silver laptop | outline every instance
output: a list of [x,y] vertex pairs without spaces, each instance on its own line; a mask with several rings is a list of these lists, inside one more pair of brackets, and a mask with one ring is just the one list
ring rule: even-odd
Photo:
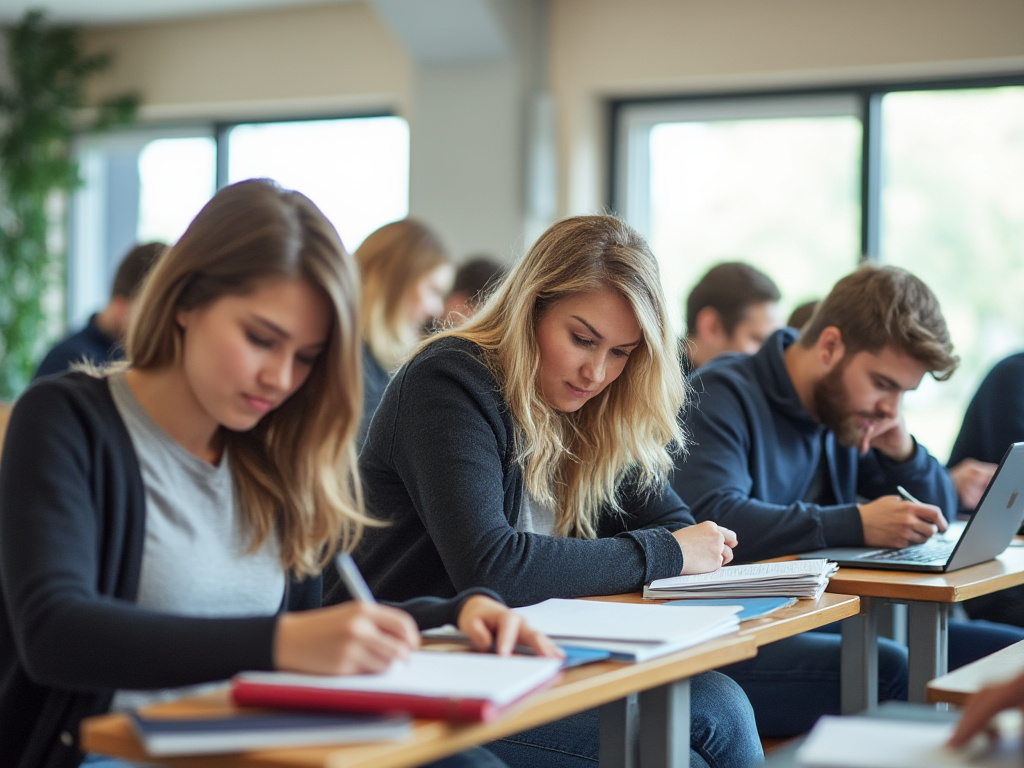
[[924,543],[900,549],[881,549],[866,547],[829,548],[800,554],[799,559],[826,558],[842,566],[932,572],[952,571],[992,559],[1004,551],[1024,521],[1024,442],[1013,443],[1003,457],[975,512],[968,521],[951,523],[946,532],[934,536]]

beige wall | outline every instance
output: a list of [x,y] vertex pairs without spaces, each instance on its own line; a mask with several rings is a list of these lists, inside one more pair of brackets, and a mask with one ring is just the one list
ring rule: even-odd
[[616,96],[771,88],[1024,71],[1024,3],[1019,0],[552,0],[550,83],[559,113],[559,208],[564,214],[598,209],[606,200],[606,98]]
[[92,99],[130,89],[140,93],[143,100],[142,120],[282,116],[383,109],[402,114],[408,109],[413,72],[409,57],[368,5],[354,2],[181,21],[91,29],[83,36],[88,49],[113,52],[115,67],[95,83]]
[[[557,129],[558,215],[598,210],[606,200],[606,98],[615,96],[777,87],[1024,71],[1024,3],[1020,0],[550,0],[548,82]],[[133,88],[143,94],[143,119],[283,116],[385,107],[409,118],[415,134],[414,95],[418,79],[417,64],[383,24],[370,4],[354,2],[190,21],[93,29],[84,36],[89,47],[114,52],[116,67],[96,84],[93,97]],[[523,184],[519,174],[532,153],[527,145],[506,166],[509,178],[491,178],[491,188]],[[432,136],[450,136],[448,148],[430,144],[432,151],[457,156],[466,148],[458,130],[447,132],[433,124]],[[416,186],[444,196],[449,177],[417,178]],[[420,164],[443,173],[444,163]]]

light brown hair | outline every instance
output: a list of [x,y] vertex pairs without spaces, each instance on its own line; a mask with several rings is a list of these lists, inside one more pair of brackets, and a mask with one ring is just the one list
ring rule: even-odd
[[403,315],[405,300],[410,290],[426,275],[450,260],[438,235],[424,223],[416,219],[406,218],[383,226],[371,233],[354,253],[362,279],[363,301],[361,319],[364,337],[374,356],[384,368],[392,370],[398,366],[419,340],[418,329],[407,328]]
[[358,330],[359,288],[357,268],[329,221],[307,197],[266,180],[248,180],[221,189],[198,214],[179,241],[157,262],[144,286],[128,334],[126,348],[130,364],[139,370],[158,369],[176,364],[181,355],[182,333],[175,319],[179,311],[206,306],[226,295],[244,295],[275,279],[302,279],[320,293],[330,307],[332,316],[327,345],[301,388],[248,432],[223,431],[241,512],[251,531],[251,550],[258,549],[271,535],[279,534],[283,567],[301,575],[315,575],[338,545],[353,547],[365,524],[373,524],[364,514],[356,466],[355,436],[360,421],[362,397],[361,353]]
[[807,348],[814,346],[825,327],[836,327],[840,332],[845,351],[851,355],[861,351],[877,353],[888,346],[921,362],[940,381],[948,379],[959,365],[959,358],[954,354],[951,338],[937,299],[925,283],[911,273],[896,267],[867,264],[838,281],[829,294],[819,305],[800,335],[800,344]]

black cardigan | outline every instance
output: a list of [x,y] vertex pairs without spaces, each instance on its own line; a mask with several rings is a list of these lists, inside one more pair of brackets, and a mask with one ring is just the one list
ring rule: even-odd
[[626,483],[618,492],[624,516],[607,512],[601,516],[597,540],[519,533],[514,529],[522,501],[523,481],[515,456],[513,418],[476,344],[449,337],[433,343],[399,370],[385,392],[359,459],[368,509],[391,524],[368,530],[355,555],[375,592],[386,599],[403,599],[417,593],[447,596],[477,584],[497,592],[510,605],[525,605],[553,597],[572,597],[629,592],[654,579],[680,574],[683,556],[670,531],[694,523],[688,509],[666,483],[658,493],[642,496]]
[[[172,616],[135,606],[145,531],[145,491],[133,446],[104,380],[81,374],[72,374],[36,383],[18,400],[10,419],[0,473],[0,767],[61,768],[78,765],[83,756],[77,747],[79,722],[85,717],[106,712],[115,689],[157,689],[226,679],[241,670],[272,670],[276,616],[216,619]],[[283,608],[296,611],[320,606],[322,582],[317,578],[288,583]],[[452,621],[460,604],[454,601],[420,600],[402,607],[415,613],[421,627]]]

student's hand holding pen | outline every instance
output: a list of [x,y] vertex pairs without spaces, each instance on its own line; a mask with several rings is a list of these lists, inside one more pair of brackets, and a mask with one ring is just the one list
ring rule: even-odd
[[473,595],[464,602],[458,617],[458,627],[467,637],[476,650],[493,650],[500,655],[509,655],[519,646],[525,646],[541,657],[564,658],[564,652],[547,636],[532,628],[517,614],[503,604],[484,595]]
[[378,604],[351,556],[344,552],[338,552],[333,560],[340,578],[352,598],[349,602],[324,609],[284,614],[279,620],[275,635],[274,664],[276,669],[318,674],[359,674],[385,671],[395,660],[407,658],[420,643],[420,634],[413,618],[403,610]]
[[947,530],[948,524],[942,512],[937,506],[920,502],[899,485],[899,495],[888,495],[859,506],[864,533],[865,544],[869,546],[899,548],[922,543],[936,533]]
[[330,607],[283,614],[278,620],[275,636],[273,659],[275,669],[313,674],[342,675],[385,671],[394,661],[407,658],[420,644],[420,635],[415,622],[409,614],[397,608],[354,600]]

